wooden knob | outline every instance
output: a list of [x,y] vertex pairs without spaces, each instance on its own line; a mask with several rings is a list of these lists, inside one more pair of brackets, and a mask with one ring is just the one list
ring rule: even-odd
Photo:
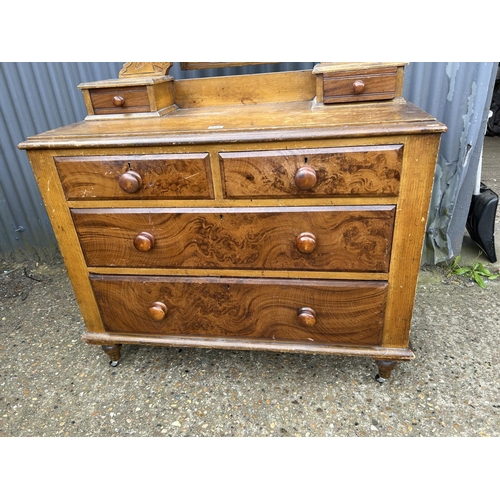
[[119,187],[125,192],[131,194],[137,192],[141,188],[142,184],[142,180],[141,175],[134,171],[130,170],[120,176],[118,180]]
[[140,232],[134,239],[134,246],[137,250],[142,252],[146,252],[152,249],[155,243],[155,239],[153,235],[147,232]]
[[297,311],[297,321],[301,326],[310,327],[314,326],[316,322],[316,315],[315,311],[311,308],[307,307],[303,307]]
[[360,94],[364,92],[365,88],[365,83],[361,80],[356,80],[353,84],[353,92],[356,94]]
[[151,318],[157,321],[160,321],[164,319],[166,315],[168,309],[166,305],[162,302],[156,302],[152,303],[148,310],[148,313]]
[[296,237],[296,247],[299,252],[305,254],[310,254],[315,250],[316,246],[316,237],[311,233],[307,232],[303,232]]
[[295,175],[295,183],[298,189],[303,190],[310,190],[316,185],[317,181],[317,177],[316,172],[312,167],[308,166],[304,166],[299,168]]
[[119,96],[114,96],[112,100],[113,104],[117,107],[122,107],[125,103],[125,99],[121,96],[117,95]]

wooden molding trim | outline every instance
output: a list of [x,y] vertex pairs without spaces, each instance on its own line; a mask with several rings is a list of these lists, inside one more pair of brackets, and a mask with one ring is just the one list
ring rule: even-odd
[[162,76],[167,75],[173,64],[172,62],[126,62],[123,66],[122,70],[119,73],[119,78],[133,78],[151,76]]

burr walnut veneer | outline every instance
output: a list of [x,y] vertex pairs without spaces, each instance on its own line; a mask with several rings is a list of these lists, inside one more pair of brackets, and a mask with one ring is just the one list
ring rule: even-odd
[[180,80],[168,76],[169,63],[127,63],[118,79],[81,85],[89,115],[86,120],[30,138],[19,146],[27,151],[86,324],[85,342],[101,345],[116,365],[122,344],[166,345],[368,356],[378,364],[380,381],[389,376],[397,361],[413,358],[408,338],[439,139],[446,127],[401,97],[404,63],[320,64],[310,71]]

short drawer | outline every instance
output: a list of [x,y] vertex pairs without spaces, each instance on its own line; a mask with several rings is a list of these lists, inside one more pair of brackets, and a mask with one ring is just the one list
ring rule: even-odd
[[395,97],[397,81],[397,68],[388,68],[356,73],[350,72],[329,74],[325,73],[323,77],[323,101],[325,104],[347,102],[367,101],[391,99]]
[[397,196],[399,191],[403,149],[403,145],[384,145],[382,146],[370,146],[312,149],[233,152],[223,152],[219,153],[222,173],[224,196],[228,198],[325,197],[352,195],[359,196]]
[[373,206],[369,207],[303,207],[284,210],[280,208],[186,209],[73,209],[72,213],[76,228],[88,266],[102,266],[157,268],[245,269],[386,272],[389,267],[395,212],[394,206]]
[[227,337],[244,337],[251,339],[289,340],[359,345],[378,345],[382,334],[387,293],[387,282],[356,282],[325,280],[295,280],[216,278],[187,278],[91,275],[91,282],[105,327],[110,332]]
[[208,153],[176,154],[66,157],[55,157],[55,162],[67,200],[90,199],[209,199],[213,197],[209,158]]
[[146,86],[135,86],[137,87],[116,88],[94,89],[90,90],[90,97],[95,115],[150,112],[151,108]]

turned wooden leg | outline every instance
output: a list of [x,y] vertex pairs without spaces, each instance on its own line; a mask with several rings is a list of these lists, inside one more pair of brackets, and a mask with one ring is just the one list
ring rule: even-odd
[[374,359],[374,361],[378,367],[378,373],[375,378],[380,383],[382,383],[390,377],[391,373],[396,367],[398,363],[397,361],[381,359]]
[[102,348],[105,353],[109,356],[110,360],[110,365],[114,367],[115,366],[117,366],[120,358],[120,352],[122,345],[120,344],[117,344],[113,345],[103,345]]

